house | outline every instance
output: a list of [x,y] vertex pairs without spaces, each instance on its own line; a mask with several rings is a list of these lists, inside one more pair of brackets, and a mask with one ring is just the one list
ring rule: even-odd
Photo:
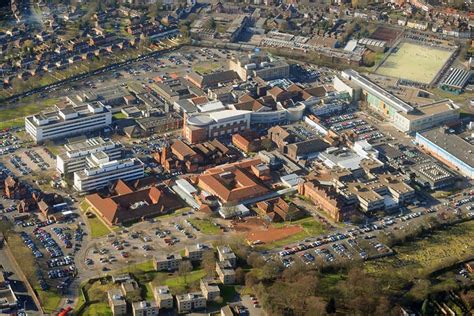
[[170,292],[168,286],[158,286],[153,289],[153,293],[155,301],[156,301],[159,308],[160,309],[169,309],[173,308],[174,303],[173,301],[173,297]]
[[189,293],[176,296],[176,301],[179,314],[180,313],[185,313],[206,308],[207,304],[206,303],[206,299],[201,292],[191,292],[193,293]]
[[121,281],[120,287],[123,295],[128,298],[135,297],[139,297],[141,289],[137,282],[133,279],[129,279],[122,282]]
[[162,254],[160,253],[155,259],[153,263],[154,267],[156,271],[173,271],[178,269],[180,264],[182,261],[182,256],[179,254]]
[[210,279],[201,279],[200,282],[200,288],[203,294],[207,301],[212,301],[216,299],[220,296],[220,289],[218,285],[216,284],[214,280]]

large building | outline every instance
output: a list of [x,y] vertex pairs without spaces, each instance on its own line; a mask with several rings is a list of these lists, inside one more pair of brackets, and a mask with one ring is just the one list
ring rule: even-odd
[[50,139],[62,138],[74,135],[82,134],[88,132],[96,130],[109,126],[112,122],[112,114],[101,102],[97,101],[81,106],[70,106],[50,112],[47,112],[26,117],[25,120],[25,129],[37,143]]
[[189,143],[203,142],[208,139],[226,135],[231,135],[235,133],[243,131],[250,128],[251,116],[251,111],[235,110],[223,110],[223,111],[204,113],[192,114],[187,116],[184,122],[183,129],[184,136]]
[[389,119],[396,128],[405,133],[412,133],[426,129],[432,128],[457,119],[459,115],[458,113],[459,109],[451,100],[446,100],[438,101],[415,108],[358,73],[351,69],[342,71],[341,75],[344,79],[355,84],[361,88],[361,99],[366,102],[371,109]]
[[132,308],[133,316],[158,316],[159,314],[159,308],[155,302],[151,301],[141,301],[137,302],[133,302],[132,304]]
[[437,128],[425,132],[417,133],[416,136],[416,141],[422,148],[447,165],[456,170],[463,175],[471,179],[474,179],[474,145],[473,145],[458,135],[451,133],[446,128]]
[[259,77],[265,80],[270,80],[289,77],[290,68],[288,63],[283,60],[272,58],[263,53],[252,53],[254,54],[242,55],[235,59],[229,61],[229,65],[230,69],[238,73],[240,78],[245,81],[250,77]]
[[439,126],[448,122],[456,121],[459,117],[459,107],[450,100],[443,100],[418,107],[409,113],[399,112],[393,117],[393,123],[396,128],[405,133],[411,133],[424,130],[429,129],[435,126]]
[[90,206],[100,218],[109,225],[119,225],[142,220],[148,218],[168,213],[183,206],[179,199],[166,187],[153,184],[151,186],[145,185],[144,186],[128,184],[119,179],[114,185],[110,196],[102,197],[98,194],[87,195],[86,200]]
[[89,167],[83,170],[74,173],[74,189],[80,192],[87,192],[103,188],[109,184],[119,179],[126,181],[138,179],[144,177],[144,165],[138,158],[131,158],[119,160],[111,160],[105,152],[92,153],[91,156],[86,158]]
[[198,186],[204,191],[211,195],[216,196],[223,205],[236,205],[247,199],[263,196],[270,191],[260,182],[261,177],[259,167],[262,165],[259,159],[252,159],[233,164],[224,165],[209,169],[198,177]]
[[86,158],[92,154],[98,152],[105,152],[111,160],[115,160],[121,158],[122,154],[123,146],[119,143],[109,140],[105,140],[101,137],[97,137],[70,143],[64,145],[66,152],[56,156],[56,169],[62,174],[66,176],[71,174],[77,171],[81,171],[87,167]]

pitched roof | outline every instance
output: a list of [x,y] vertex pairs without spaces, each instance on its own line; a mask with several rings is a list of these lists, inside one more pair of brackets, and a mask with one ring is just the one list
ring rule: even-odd
[[115,224],[138,220],[144,217],[157,215],[181,207],[181,202],[170,192],[164,188],[153,186],[153,187],[114,196],[103,198],[97,194],[93,194],[86,197],[86,199],[90,204],[105,220],[111,224]]

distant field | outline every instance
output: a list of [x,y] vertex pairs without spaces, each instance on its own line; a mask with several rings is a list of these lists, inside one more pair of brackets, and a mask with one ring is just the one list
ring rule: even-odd
[[392,53],[378,69],[375,73],[392,77],[405,79],[422,83],[429,84],[434,78],[448,60],[452,52],[438,48],[418,44],[407,42],[403,42],[398,47],[396,51]]

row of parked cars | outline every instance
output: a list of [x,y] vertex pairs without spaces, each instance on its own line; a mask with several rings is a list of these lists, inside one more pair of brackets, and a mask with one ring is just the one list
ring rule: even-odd
[[293,247],[285,247],[285,249],[279,252],[279,256],[282,257],[288,256],[296,253],[302,251],[313,248],[318,247],[327,243],[345,239],[349,237],[348,235],[340,233],[336,233],[336,234],[321,237],[316,239],[316,241],[309,243],[301,243]]
[[66,248],[72,248],[71,236],[72,235],[68,232],[63,231],[63,229],[59,227],[53,227],[52,230],[56,235],[63,243]]
[[44,160],[36,151],[32,150],[29,150],[24,153],[30,158],[28,159],[32,160],[42,171],[46,170],[51,166],[46,162]]
[[74,261],[73,257],[69,256],[64,256],[66,257],[58,258],[54,258],[47,261],[47,264],[49,268],[52,268],[57,267],[70,265],[74,263]]
[[62,250],[55,240],[52,237],[50,233],[41,228],[36,228],[34,231],[35,236],[40,242],[46,250],[50,255],[51,258],[56,258],[60,257],[64,255]]
[[20,235],[20,237],[25,245],[31,250],[35,258],[42,258],[43,256],[43,254],[39,250],[29,235],[25,232],[21,232]]
[[75,271],[75,266],[72,265],[66,268],[57,269],[49,270],[48,273],[48,277],[51,279],[56,279],[61,278],[68,277],[73,275]]

